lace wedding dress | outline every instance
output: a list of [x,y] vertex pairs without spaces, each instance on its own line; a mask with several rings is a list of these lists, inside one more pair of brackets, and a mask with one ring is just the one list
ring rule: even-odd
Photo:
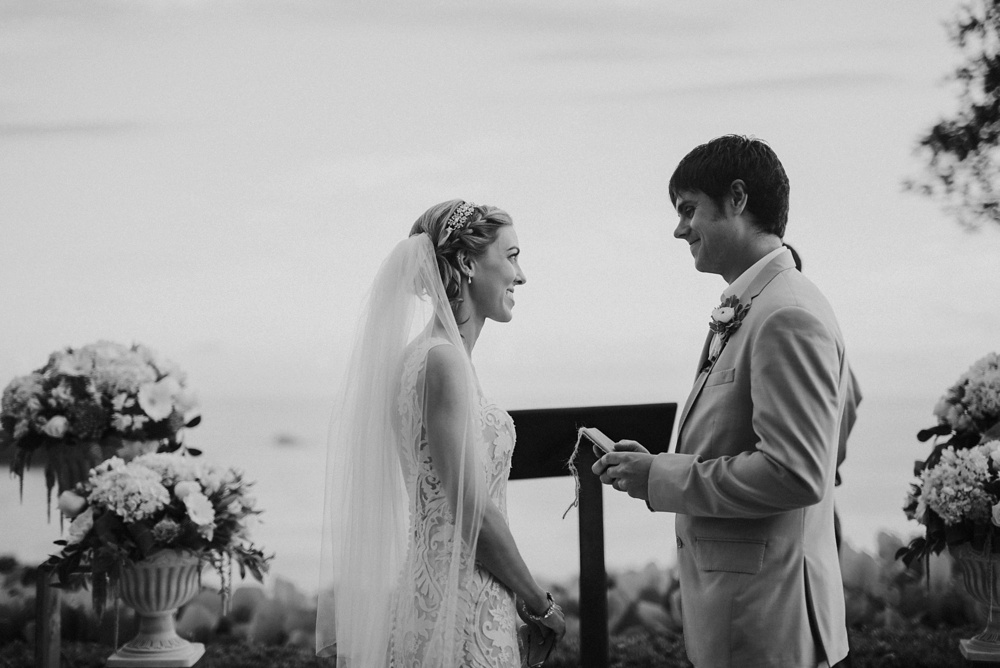
[[[506,516],[506,487],[515,435],[510,416],[482,397],[470,359],[461,355],[461,373],[470,398],[452,418],[462,437],[429,447],[423,428],[424,372],[428,350],[445,343],[464,351],[463,342],[439,273],[434,243],[423,232],[399,242],[380,267],[362,309],[349,362],[334,409],[328,441],[320,581],[317,605],[316,650],[320,657],[336,657],[337,668],[453,668],[518,666],[517,618],[512,593],[474,562],[483,518],[491,504]],[[432,462],[432,452],[448,458],[445,464]],[[447,492],[441,482],[441,472],[450,476]],[[464,501],[453,505],[446,494]]]
[[[442,581],[448,577],[441,565],[447,563],[446,547],[454,533],[455,522],[450,505],[435,469],[424,432],[419,391],[429,350],[438,345],[451,345],[446,339],[426,338],[417,342],[405,358],[398,406],[402,449],[400,456],[409,503],[410,529],[407,553],[400,580],[409,584],[395,589],[408,596],[416,593],[417,601],[402,600],[398,594],[393,601],[393,620],[390,654],[394,668],[421,666],[429,645],[440,604]],[[463,624],[460,620],[462,666],[470,668],[520,667],[514,594],[477,563],[462,563],[460,569],[472,568],[469,587],[459,595],[467,599],[462,607],[468,616]],[[515,439],[514,424],[509,414],[485,398],[477,386],[473,410],[475,446],[483,466],[490,499],[507,519],[506,491]]]

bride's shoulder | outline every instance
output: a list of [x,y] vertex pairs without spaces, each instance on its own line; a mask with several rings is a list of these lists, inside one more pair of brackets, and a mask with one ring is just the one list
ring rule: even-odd
[[448,374],[464,374],[465,359],[463,351],[445,339],[431,339],[426,350],[426,363],[427,373]]
[[440,345],[434,345],[427,350],[425,366],[425,381],[430,392],[442,392],[447,395],[468,393],[468,363],[464,350],[445,340],[440,340]]
[[422,371],[432,363],[436,368],[443,365],[447,368],[454,365],[457,361],[461,361],[460,352],[455,345],[446,339],[437,337],[429,337],[419,339],[410,343],[404,355],[405,360],[404,367]]

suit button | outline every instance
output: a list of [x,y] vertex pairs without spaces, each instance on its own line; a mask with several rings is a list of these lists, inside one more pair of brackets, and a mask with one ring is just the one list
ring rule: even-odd
[[677,544],[677,548],[683,548],[684,546],[682,539],[679,537],[677,537],[676,540]]

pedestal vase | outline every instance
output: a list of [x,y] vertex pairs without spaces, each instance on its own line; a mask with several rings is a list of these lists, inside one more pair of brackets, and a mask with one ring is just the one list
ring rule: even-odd
[[967,542],[955,548],[949,547],[949,551],[959,565],[965,586],[972,597],[985,608],[987,623],[984,630],[972,638],[959,641],[962,655],[969,661],[984,662],[1000,662],[1000,555],[976,550]]
[[108,659],[107,667],[186,668],[194,665],[204,653],[204,644],[190,642],[177,635],[175,625],[175,613],[179,607],[193,598],[200,590],[201,561],[193,553],[170,550],[163,550],[140,562],[129,565],[123,570],[119,583],[119,595],[124,603],[135,610],[139,625],[138,634]]

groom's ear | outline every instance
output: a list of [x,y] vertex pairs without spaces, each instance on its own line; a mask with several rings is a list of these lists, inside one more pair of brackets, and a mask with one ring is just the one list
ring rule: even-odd
[[740,179],[732,181],[727,198],[727,202],[732,208],[733,215],[740,215],[745,212],[748,199],[748,196],[745,182]]

